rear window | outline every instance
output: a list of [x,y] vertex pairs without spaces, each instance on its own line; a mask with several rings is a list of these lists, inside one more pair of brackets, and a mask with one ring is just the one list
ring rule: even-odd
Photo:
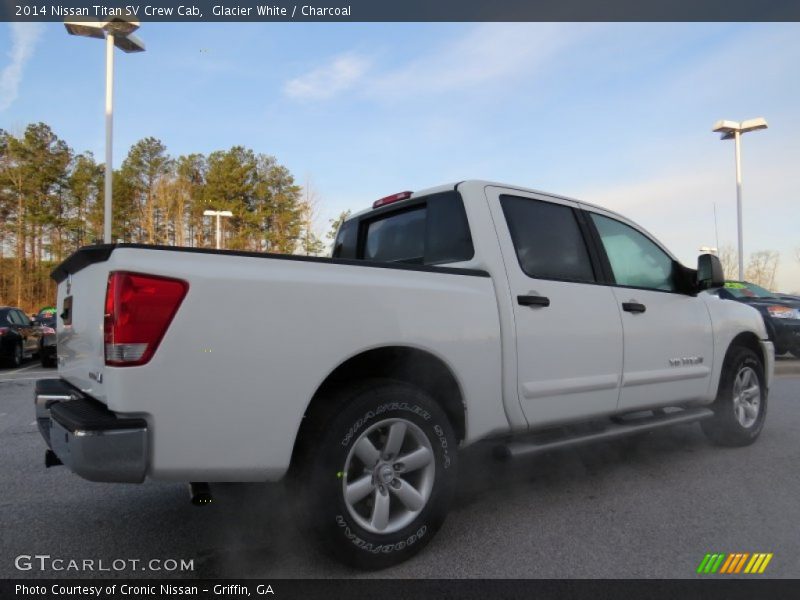
[[451,191],[423,197],[402,208],[364,216],[360,223],[357,238],[351,222],[340,233],[343,244],[338,253],[334,250],[334,257],[347,257],[348,237],[359,244],[354,257],[373,261],[428,265],[433,265],[470,260],[475,254],[462,199],[458,192]]
[[0,310],[0,326],[4,325],[8,325],[10,324],[8,318],[8,309],[4,310]]
[[363,254],[363,259],[388,262],[402,262],[418,264],[423,264],[425,251],[426,208],[422,207],[416,209],[394,214],[367,224],[366,237]]

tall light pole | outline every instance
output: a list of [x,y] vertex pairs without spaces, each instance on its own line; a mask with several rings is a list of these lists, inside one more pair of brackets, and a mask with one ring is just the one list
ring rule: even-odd
[[220,217],[232,217],[233,215],[231,211],[225,211],[205,210],[203,214],[206,216],[216,216],[216,249],[220,249],[220,236],[221,232],[220,227]]
[[721,133],[721,140],[735,139],[736,184],[737,190],[737,216],[738,238],[738,277],[740,281],[744,279],[743,229],[742,222],[742,188],[741,165],[741,135],[748,132],[768,128],[765,118],[759,117],[739,122],[724,120],[717,121],[711,131]]
[[141,52],[145,50],[144,43],[132,32],[139,28],[139,20],[122,17],[115,17],[106,21],[89,21],[65,20],[64,24],[69,34],[100,39],[105,38],[106,46],[105,126],[105,162],[104,195],[104,231],[103,236],[104,242],[108,243],[112,242],[112,193],[113,171],[112,155],[113,137],[113,62],[115,46],[127,53]]

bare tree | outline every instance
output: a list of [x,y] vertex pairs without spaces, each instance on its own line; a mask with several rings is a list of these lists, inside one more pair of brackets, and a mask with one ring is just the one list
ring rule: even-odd
[[722,265],[725,279],[728,280],[738,279],[738,259],[737,254],[732,245],[728,243],[721,247],[718,252],[719,259]]
[[778,252],[769,250],[761,250],[750,255],[746,271],[746,279],[751,282],[771,290],[774,286],[776,272],[780,256]]
[[300,204],[300,209],[301,231],[296,252],[309,256],[319,256],[325,249],[325,245],[317,234],[315,224],[318,214],[318,199],[317,194],[310,177],[307,177],[304,187],[304,197]]

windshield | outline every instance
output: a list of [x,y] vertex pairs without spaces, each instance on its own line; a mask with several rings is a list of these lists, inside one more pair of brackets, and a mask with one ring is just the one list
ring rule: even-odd
[[774,297],[773,293],[758,285],[746,282],[741,282],[729,281],[724,284],[724,288],[734,296],[738,298],[770,298]]

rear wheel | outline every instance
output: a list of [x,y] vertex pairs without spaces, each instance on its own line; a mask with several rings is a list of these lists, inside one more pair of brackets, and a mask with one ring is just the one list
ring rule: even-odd
[[758,356],[751,349],[741,346],[734,346],[729,350],[724,363],[717,398],[711,407],[714,411],[714,416],[701,422],[702,429],[709,439],[716,444],[727,446],[744,446],[753,443],[761,431],[767,411],[767,390],[765,385],[764,368]]
[[22,344],[18,342],[14,347],[10,358],[9,362],[12,367],[21,367],[23,360],[23,351]]
[[56,366],[56,357],[52,354],[46,354],[43,348],[41,348],[39,354],[41,366],[47,368],[51,368]]
[[367,569],[385,568],[408,559],[424,547],[442,525],[453,494],[456,476],[456,440],[451,426],[443,411],[433,399],[421,390],[405,383],[388,380],[373,380],[344,391],[329,399],[339,410],[327,412],[329,418],[317,418],[317,426],[306,428],[301,450],[296,459],[300,462],[295,478],[304,522],[332,556],[355,567]]

